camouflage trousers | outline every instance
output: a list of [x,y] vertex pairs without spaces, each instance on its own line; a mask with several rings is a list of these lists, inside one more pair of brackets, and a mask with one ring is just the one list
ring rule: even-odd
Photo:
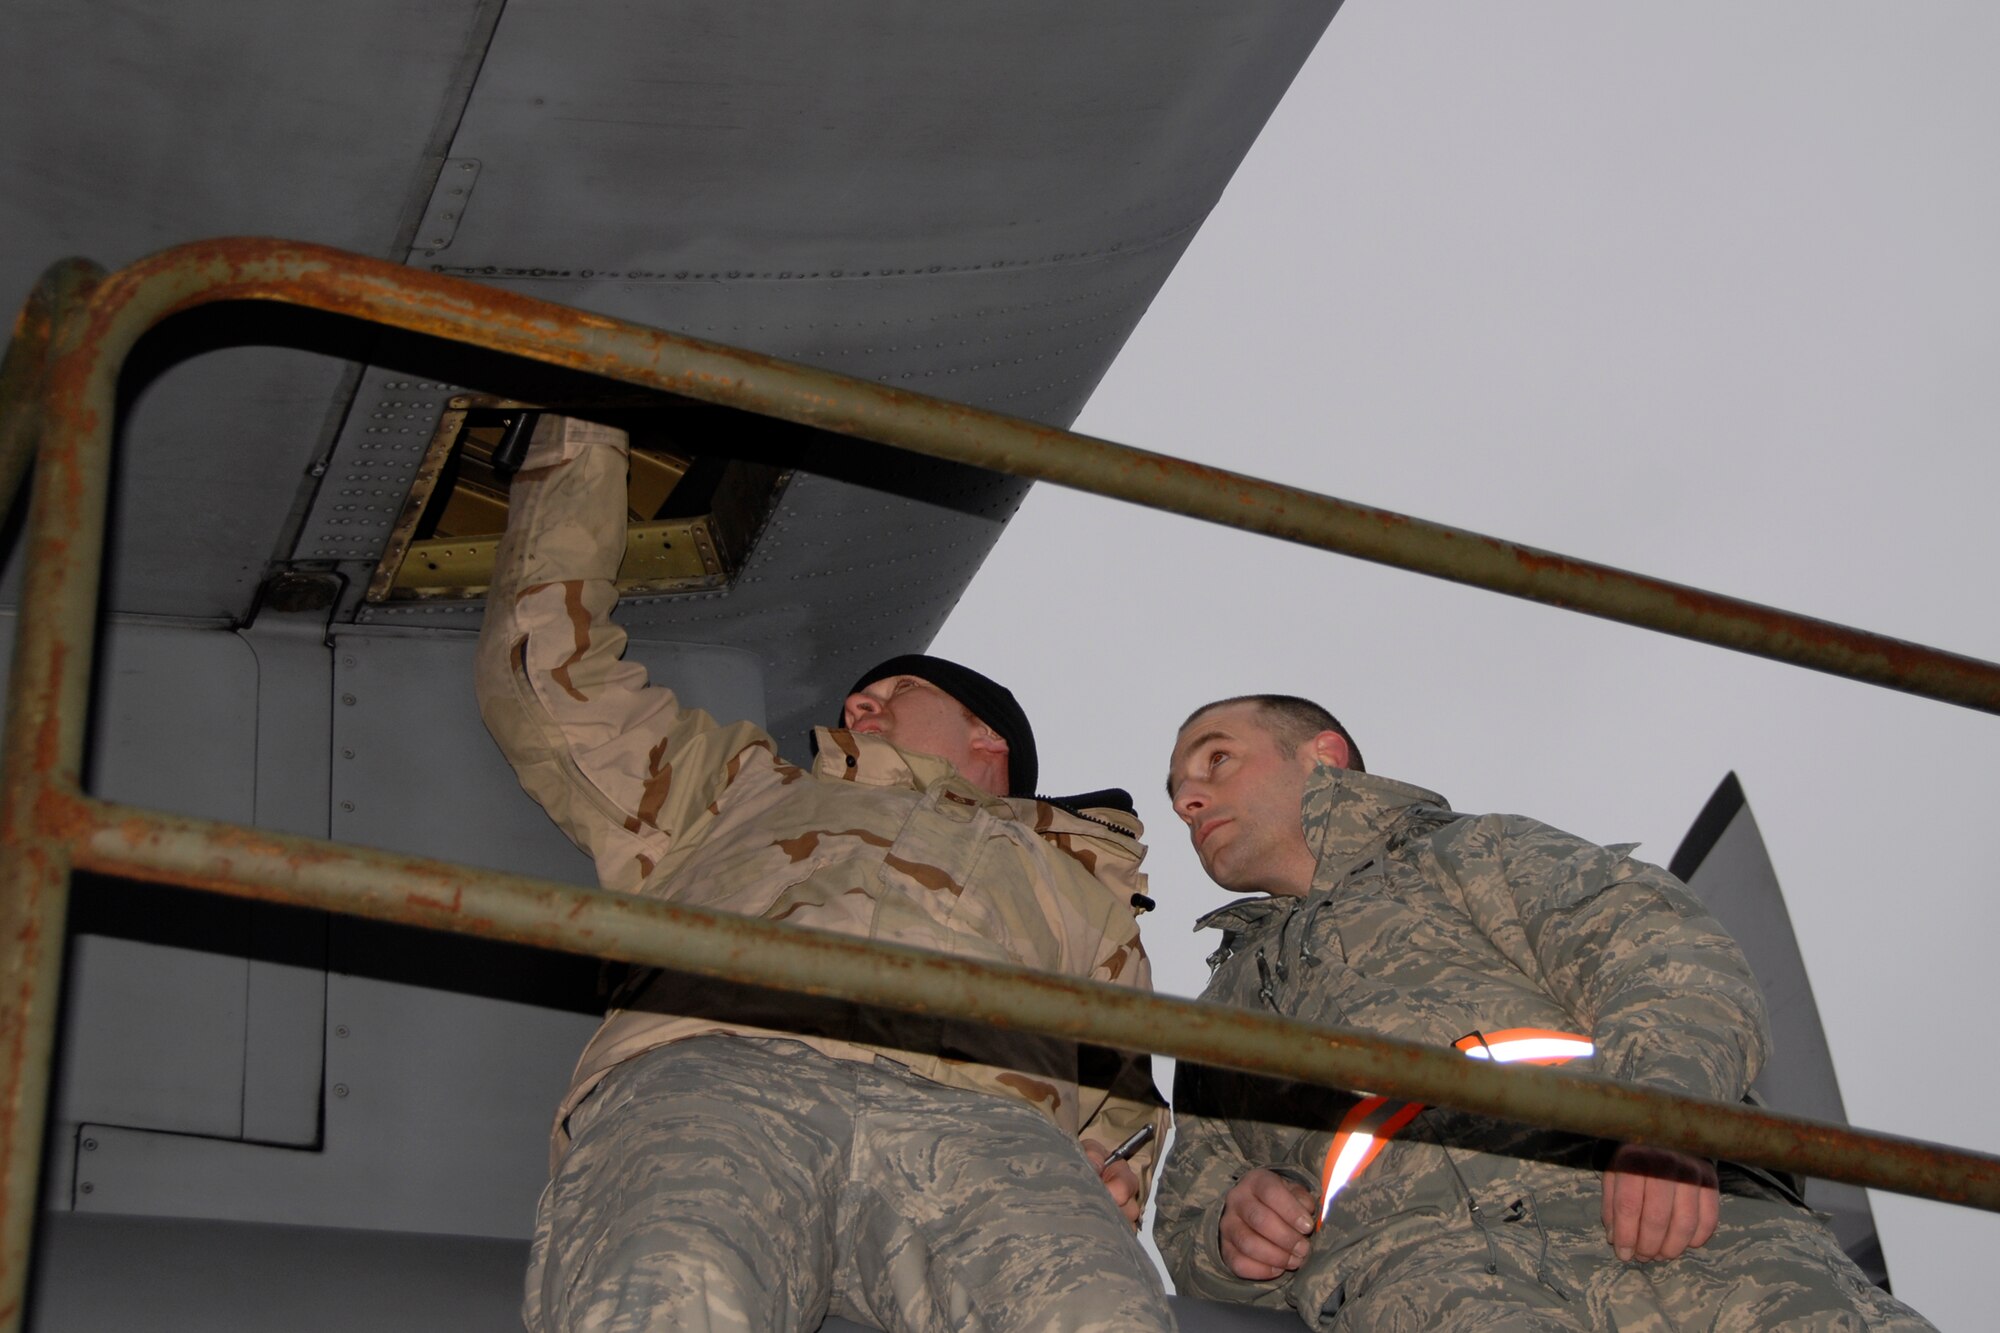
[[1502,1329],[1530,1333],[1670,1333],[1698,1329],[1708,1333],[1937,1333],[1928,1321],[1869,1282],[1814,1215],[1780,1201],[1724,1196],[1717,1230],[1707,1244],[1671,1262],[1621,1262],[1609,1248],[1595,1199],[1566,1200],[1538,1210],[1529,1197],[1480,1229],[1465,1227],[1394,1252],[1364,1281],[1349,1282],[1350,1297],[1327,1326],[1342,1333],[1467,1332]]
[[831,1059],[797,1042],[714,1035],[668,1045],[623,1064],[570,1116],[571,1145],[541,1201],[523,1314],[533,1333],[814,1330],[829,1312],[891,1331],[1020,1330],[1122,1333],[1173,1328],[1158,1275],[1074,1140],[1025,1102],[934,1084],[884,1060],[871,1064]]

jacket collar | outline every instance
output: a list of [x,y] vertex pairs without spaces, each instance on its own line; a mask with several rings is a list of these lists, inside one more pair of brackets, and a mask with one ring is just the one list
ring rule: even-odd
[[[1388,778],[1321,764],[1308,778],[1300,810],[1308,847],[1318,861],[1310,892],[1316,893],[1340,881],[1356,863],[1375,853],[1416,806],[1450,809],[1444,797],[1434,792]],[[1196,921],[1195,929],[1212,928],[1253,932],[1304,899],[1281,895],[1265,895],[1232,902],[1210,912]]]
[[[812,771],[815,778],[923,791],[940,782],[950,783],[954,792],[1004,818],[1012,818],[1046,838],[1084,839],[1135,869],[1144,856],[1143,827],[1136,815],[1112,807],[1090,808],[1080,815],[1048,801],[1027,797],[1001,797],[982,792],[945,759],[916,752],[901,750],[880,735],[827,728],[816,728],[817,751]],[[1135,884],[1132,891],[1142,890],[1143,882]]]
[[1141,839],[1143,828],[1135,815],[1112,808],[1090,808],[1082,816],[1048,801],[1031,798],[1008,798],[1006,802],[1020,821],[1058,849],[1079,861],[1090,873],[1136,911],[1150,910],[1151,902],[1146,896],[1147,878],[1139,869],[1147,850]]
[[1000,800],[979,791],[969,780],[964,779],[950,762],[935,756],[901,750],[878,734],[853,732],[843,729],[815,728],[816,752],[812,773],[817,778],[834,781],[852,781],[872,786],[895,787],[923,790],[940,781],[955,779],[965,794],[983,798],[982,802]]
[[1414,807],[1422,805],[1449,810],[1448,802],[1437,793],[1389,778],[1320,764],[1308,778],[1302,803],[1302,821],[1307,844],[1319,864],[1311,887],[1314,892],[1340,880],[1359,860],[1374,854]]
[[1211,911],[1196,920],[1193,930],[1214,929],[1244,933],[1254,933],[1271,920],[1290,911],[1301,899],[1279,895],[1265,895],[1233,901]]

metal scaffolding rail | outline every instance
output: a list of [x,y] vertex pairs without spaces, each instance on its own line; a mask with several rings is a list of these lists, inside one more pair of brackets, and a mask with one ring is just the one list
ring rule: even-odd
[[1067,1038],[1456,1108],[2000,1211],[2000,1157],[1544,1069],[1496,1067],[1438,1050],[1278,1017],[632,897],[110,804],[84,794],[80,781],[118,376],[139,335],[174,313],[216,301],[259,300],[312,308],[1270,535],[1989,712],[2000,713],[2000,666],[1168,457],[322,247],[255,238],[178,246],[111,275],[77,259],[51,267],[23,309],[0,371],[0,514],[34,460],[23,599],[6,719],[0,829],[0,1331],[19,1327],[33,1233],[71,871],[80,869],[461,932]]

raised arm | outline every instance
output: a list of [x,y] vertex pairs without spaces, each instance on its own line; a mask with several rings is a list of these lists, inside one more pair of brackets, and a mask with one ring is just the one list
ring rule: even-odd
[[606,888],[635,890],[721,790],[731,756],[769,739],[746,722],[720,729],[704,712],[682,708],[671,689],[648,684],[643,667],[622,660],[627,635],[608,619],[616,598],[614,580],[626,546],[626,440],[622,432],[581,420],[544,416],[510,497],[508,531],[500,547],[477,656],[477,689],[482,716],[528,791],[595,863]]

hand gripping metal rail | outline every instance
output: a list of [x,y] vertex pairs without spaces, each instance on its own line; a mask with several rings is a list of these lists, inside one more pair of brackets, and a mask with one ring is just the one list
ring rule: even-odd
[[34,461],[23,602],[6,718],[0,854],[0,1331],[18,1328],[31,1248],[70,872],[78,869],[471,934],[1022,1030],[1478,1112],[2000,1211],[2000,1157],[1549,1070],[1492,1066],[1439,1050],[1288,1019],[621,895],[116,805],[83,794],[80,779],[118,374],[138,337],[171,314],[217,301],[269,301],[316,309],[1256,532],[1998,714],[2000,666],[1204,466],[326,248],[264,239],[224,239],[179,246],[109,275],[80,259],[52,266],[26,304],[0,370],[0,515]]

